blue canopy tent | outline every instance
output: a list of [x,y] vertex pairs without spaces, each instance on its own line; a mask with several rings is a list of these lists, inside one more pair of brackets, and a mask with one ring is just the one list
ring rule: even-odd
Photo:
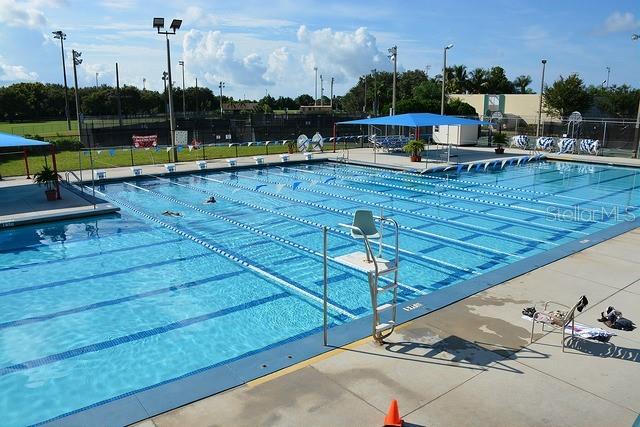
[[[52,160],[54,172],[57,174],[57,167],[55,153],[55,146],[47,142],[25,138],[21,136],[10,134],[0,133],[0,149],[7,148],[22,148],[24,157],[27,178],[30,179],[30,175],[28,161],[28,147],[46,146],[50,146],[51,150]],[[57,199],[61,199],[58,182],[56,182]]]
[[[435,126],[451,126],[474,125],[491,125],[491,123],[479,120],[461,118],[453,116],[425,113],[408,113],[397,115],[371,118],[354,120],[349,121],[337,122],[336,125],[382,125],[391,126],[410,127],[416,129],[416,137],[419,138],[419,131],[420,127]],[[334,139],[334,153],[335,151],[335,137]],[[334,126],[334,138],[336,133]],[[448,144],[450,150],[450,144]]]

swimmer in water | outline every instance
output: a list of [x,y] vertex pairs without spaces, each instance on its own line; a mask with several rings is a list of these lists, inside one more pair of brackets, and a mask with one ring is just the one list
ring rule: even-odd
[[178,212],[171,211],[167,210],[162,213],[162,215],[174,217],[181,217],[183,216],[182,213]]
[[214,196],[211,196],[203,203],[207,204],[211,204],[216,203],[216,200]]

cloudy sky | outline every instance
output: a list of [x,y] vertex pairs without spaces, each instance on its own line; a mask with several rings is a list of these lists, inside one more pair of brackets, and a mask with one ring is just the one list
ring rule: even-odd
[[531,74],[536,88],[539,84],[540,58],[548,59],[547,74],[551,79],[577,71],[589,84],[600,84],[606,77],[606,66],[611,68],[611,83],[640,86],[640,41],[633,42],[630,35],[640,32],[640,10],[638,0],[497,0],[482,4],[474,0],[439,2],[423,0],[350,1],[318,0],[209,0],[171,1],[137,0],[0,0],[0,85],[20,81],[63,82],[59,42],[51,37],[51,31],[61,29],[68,34],[65,46],[69,57],[72,48],[82,52],[84,61],[79,70],[80,85],[94,85],[97,71],[100,83],[114,84],[115,62],[119,63],[121,83],[141,86],[144,77],[148,88],[162,88],[161,74],[166,68],[165,39],[155,33],[151,23],[154,16],[183,19],[182,28],[171,39],[174,80],[181,81],[178,60],[184,60],[187,86],[192,85],[197,76],[199,84],[215,88],[220,80],[226,81],[226,93],[235,97],[259,98],[265,94],[294,96],[304,92],[312,94],[314,89],[313,68],[317,66],[326,79],[335,78],[335,92],[339,95],[353,85],[358,76],[373,69],[391,70],[386,50],[397,43],[399,69],[429,69],[430,75],[437,74],[442,62],[442,47],[450,42],[456,44],[449,54],[450,63],[463,63],[470,68],[502,65],[511,78],[521,74]]

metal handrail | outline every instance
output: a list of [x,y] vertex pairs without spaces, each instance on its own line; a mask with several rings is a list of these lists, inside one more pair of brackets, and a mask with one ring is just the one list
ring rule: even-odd
[[[65,174],[65,179],[67,183],[67,184],[71,184],[70,181],[69,176],[72,175],[75,177],[77,182],[80,183],[82,182],[75,172],[71,171],[66,171]],[[80,184],[80,188],[83,193],[84,193],[84,186]]]

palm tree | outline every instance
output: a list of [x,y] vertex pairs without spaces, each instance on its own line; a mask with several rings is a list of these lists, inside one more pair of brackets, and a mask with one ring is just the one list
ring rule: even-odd
[[532,83],[532,79],[531,76],[527,75],[520,75],[514,79],[513,84],[516,88],[518,92],[518,93],[523,94],[528,93],[528,91],[527,87]]
[[487,77],[487,70],[480,68],[476,68],[469,73],[468,82],[468,89],[473,93],[482,93],[483,85],[486,81]]
[[455,65],[447,69],[447,77],[449,85],[449,93],[463,93],[467,90],[468,84],[468,78],[466,69],[466,65]]

